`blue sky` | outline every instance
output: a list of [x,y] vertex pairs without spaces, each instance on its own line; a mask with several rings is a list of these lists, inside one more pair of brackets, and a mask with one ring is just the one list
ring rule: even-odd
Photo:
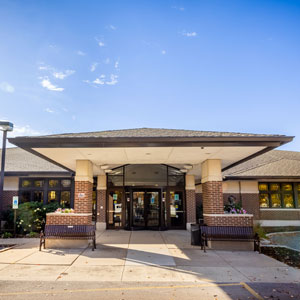
[[29,135],[144,127],[191,129],[259,133],[274,133],[299,136],[283,149],[300,151],[300,1],[200,1],[79,1],[6,1],[0,0],[0,119],[8,119],[16,125],[14,135]]

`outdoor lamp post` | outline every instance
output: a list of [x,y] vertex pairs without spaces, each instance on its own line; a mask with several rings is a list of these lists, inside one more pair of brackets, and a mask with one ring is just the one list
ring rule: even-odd
[[3,206],[4,196],[3,198],[4,192],[3,194],[4,180],[5,161],[6,144],[7,134],[8,131],[12,131],[13,129],[13,123],[6,121],[0,121],[0,130],[3,131],[3,137],[2,150],[1,165],[0,184],[0,210],[2,210]]

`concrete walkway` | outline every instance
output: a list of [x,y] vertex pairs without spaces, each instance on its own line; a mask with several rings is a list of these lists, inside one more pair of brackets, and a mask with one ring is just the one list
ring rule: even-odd
[[[190,234],[185,231],[167,231],[163,232],[151,231],[116,231],[108,230],[98,233],[97,240],[97,249],[93,252],[90,247],[85,249],[66,249],[62,250],[48,249],[38,252],[38,239],[23,240],[24,244],[0,253],[0,280],[45,281],[58,281],[123,282],[188,282],[207,283],[211,282],[226,283],[242,282],[289,283],[300,283],[300,270],[293,268],[264,255],[253,252],[232,251],[216,251],[208,250],[206,254],[198,247],[190,245]],[[13,243],[13,240],[2,240],[0,244],[7,243]]]

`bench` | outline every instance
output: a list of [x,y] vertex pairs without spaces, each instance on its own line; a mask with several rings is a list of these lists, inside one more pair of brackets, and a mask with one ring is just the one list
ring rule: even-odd
[[228,226],[207,226],[203,225],[205,226],[200,226],[201,245],[201,249],[202,249],[206,252],[207,241],[249,241],[254,242],[254,251],[258,251],[261,252],[260,245],[260,240],[258,234],[254,232],[252,227]]
[[40,252],[43,244],[44,250],[45,248],[45,240],[48,239],[63,239],[88,240],[92,240],[92,250],[93,252],[96,247],[95,225],[45,225],[45,227],[44,231],[41,231],[40,236],[40,241],[39,250]]

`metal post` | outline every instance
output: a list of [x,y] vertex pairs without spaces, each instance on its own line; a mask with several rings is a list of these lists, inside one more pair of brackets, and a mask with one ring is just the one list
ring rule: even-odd
[[6,146],[7,130],[3,131],[3,138],[2,149],[1,166],[0,183],[0,210],[1,212],[3,208],[4,196],[3,190],[4,184],[4,178],[5,162],[5,158]]

